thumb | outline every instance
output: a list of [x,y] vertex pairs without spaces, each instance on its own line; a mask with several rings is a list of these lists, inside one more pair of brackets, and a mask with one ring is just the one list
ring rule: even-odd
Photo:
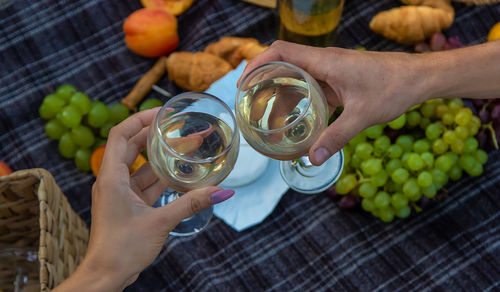
[[164,206],[156,208],[157,215],[160,216],[164,224],[171,230],[182,220],[195,214],[204,209],[216,204],[224,201],[232,197],[234,193],[234,190],[225,190],[221,188],[212,186],[190,191],[184,194],[179,198]]
[[339,151],[356,135],[364,128],[359,118],[359,114],[349,112],[346,108],[343,113],[329,126],[323,131],[318,139],[311,147],[309,151],[309,160],[315,165],[320,165],[328,159],[334,154]]

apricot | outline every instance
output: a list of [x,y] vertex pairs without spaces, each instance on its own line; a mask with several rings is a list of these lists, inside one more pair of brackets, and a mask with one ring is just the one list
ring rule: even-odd
[[[97,176],[100,170],[105,150],[105,144],[96,148],[93,152],[90,159],[90,163],[91,169],[94,175]],[[139,153],[136,159],[129,169],[131,174],[138,170],[141,166],[147,162],[147,160],[143,155]]]
[[6,163],[0,160],[0,176],[5,176],[11,174],[13,172]]
[[165,55],[175,49],[179,42],[177,30],[177,20],[173,15],[161,9],[149,8],[144,8],[136,11],[129,16],[125,21],[123,25],[123,30],[125,34],[125,42],[130,49],[137,54],[147,57],[157,57]]
[[174,15],[180,15],[186,10],[193,4],[194,0],[141,0],[142,5],[147,8],[157,8],[162,9]]

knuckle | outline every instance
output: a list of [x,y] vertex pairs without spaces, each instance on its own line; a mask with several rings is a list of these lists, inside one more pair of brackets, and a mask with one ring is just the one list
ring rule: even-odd
[[195,214],[202,210],[203,209],[202,206],[201,202],[196,198],[190,198],[188,204],[188,211],[189,209],[190,213]]

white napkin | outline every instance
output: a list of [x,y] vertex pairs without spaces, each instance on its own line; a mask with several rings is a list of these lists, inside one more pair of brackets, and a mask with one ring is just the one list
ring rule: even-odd
[[[240,149],[237,161],[232,171],[229,175],[219,186],[226,188],[235,190],[235,195],[230,199],[214,206],[214,214],[236,230],[241,231],[262,222],[273,210],[283,195],[288,190],[288,186],[281,177],[279,170],[279,161],[273,160],[260,154],[248,145],[242,135],[240,135]],[[242,62],[238,67],[214,83],[205,91],[224,101],[230,108],[234,109],[235,99],[237,89],[236,84],[246,65],[246,62]]]

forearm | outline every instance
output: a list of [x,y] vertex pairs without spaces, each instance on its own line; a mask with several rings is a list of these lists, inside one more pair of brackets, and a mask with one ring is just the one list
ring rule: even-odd
[[454,97],[461,98],[493,98],[500,97],[500,41],[493,42],[450,51],[437,52],[428,54],[424,58],[423,73],[428,76],[426,84],[426,93],[428,98]]

